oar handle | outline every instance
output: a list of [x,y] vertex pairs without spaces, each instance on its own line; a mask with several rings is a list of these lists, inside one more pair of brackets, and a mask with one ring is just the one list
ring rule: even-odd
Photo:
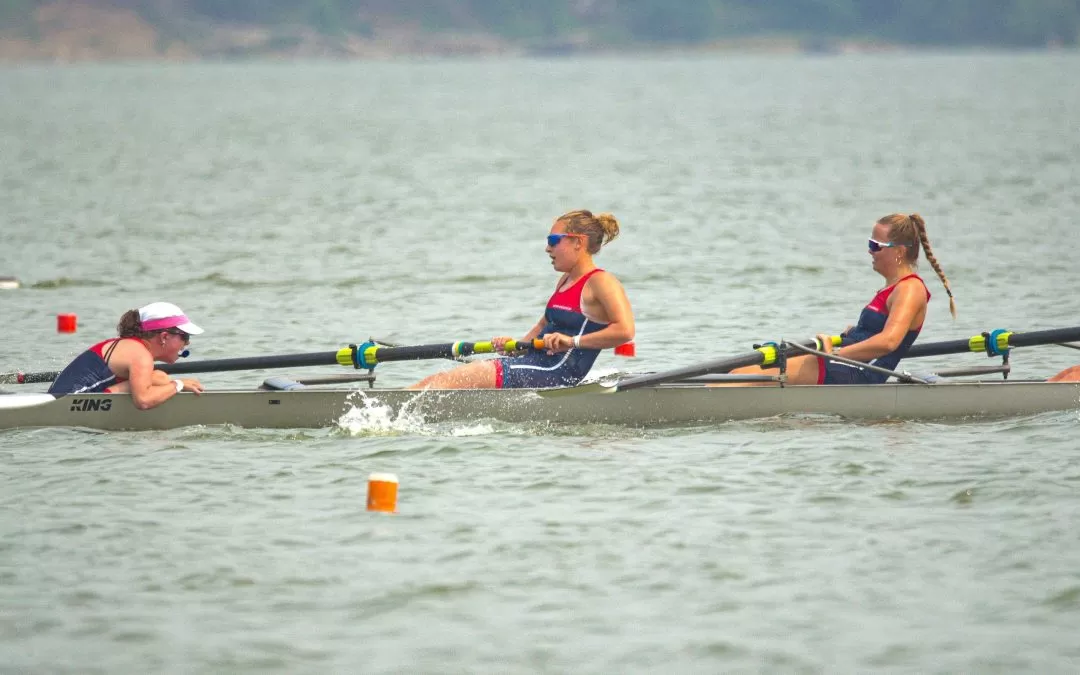
[[[379,363],[393,361],[419,360],[441,358],[455,358],[469,356],[475,354],[489,354],[497,351],[492,341],[480,341],[478,342],[457,342],[440,344],[391,347],[366,342],[357,349],[355,360],[357,368],[371,368]],[[510,352],[532,349],[537,350],[544,348],[544,340],[534,339],[530,343],[514,340],[507,341],[503,351]]]
[[532,339],[534,340],[524,342],[513,340],[506,342],[505,351],[522,351],[530,349],[537,350],[544,349],[545,345],[544,340],[540,339]]

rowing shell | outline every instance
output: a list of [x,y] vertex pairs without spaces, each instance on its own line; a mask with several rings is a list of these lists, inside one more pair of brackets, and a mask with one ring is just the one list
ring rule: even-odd
[[430,423],[489,419],[525,423],[580,424],[608,424],[640,427],[717,422],[792,414],[824,414],[859,419],[937,419],[1034,414],[1047,411],[1080,410],[1080,383],[1029,381],[970,381],[929,384],[895,384],[765,387],[706,387],[699,384],[664,385],[614,393],[584,393],[568,396],[541,395],[537,390],[476,390],[328,389],[306,388],[283,391],[245,390],[179,394],[160,406],[146,411],[136,410],[128,394],[71,395],[55,399],[47,394],[15,394],[0,396],[0,429],[31,427],[74,427],[107,430],[150,430],[202,425],[233,425],[249,428],[315,428],[335,426],[351,409],[382,408],[393,417],[404,414]]

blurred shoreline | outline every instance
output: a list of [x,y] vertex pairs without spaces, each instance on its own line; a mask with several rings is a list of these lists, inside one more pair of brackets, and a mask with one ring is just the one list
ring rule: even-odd
[[[154,61],[171,62],[247,59],[272,60],[313,59],[346,60],[385,60],[410,57],[493,57],[687,53],[816,54],[822,55],[939,49],[943,47],[916,46],[868,39],[781,35],[732,38],[691,45],[639,43],[624,45],[597,45],[586,34],[556,40],[516,42],[488,33],[433,33],[416,26],[382,24],[366,35],[347,32],[329,36],[305,25],[275,26],[196,22],[156,26],[131,9],[69,1],[49,3],[35,10],[32,22],[0,30],[0,64]],[[1056,49],[1059,45],[1049,44],[1045,48]],[[1004,47],[989,49],[1014,51]]]

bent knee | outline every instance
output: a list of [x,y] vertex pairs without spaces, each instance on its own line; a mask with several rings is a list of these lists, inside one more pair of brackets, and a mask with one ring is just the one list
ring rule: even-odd
[[1049,382],[1063,382],[1080,381],[1080,364],[1069,368],[1059,373],[1048,379]]

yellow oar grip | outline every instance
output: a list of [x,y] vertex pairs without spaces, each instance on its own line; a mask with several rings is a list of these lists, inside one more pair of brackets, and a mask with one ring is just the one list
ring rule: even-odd
[[[509,352],[524,350],[530,348],[529,343],[516,340],[508,340],[504,346],[504,351]],[[493,344],[489,341],[473,343],[473,350],[469,353],[495,353],[496,351]],[[535,339],[531,341],[531,348],[540,349],[544,348],[544,341],[540,339]],[[458,348],[455,343],[455,355],[458,355]]]
[[[480,353],[478,354],[493,353],[496,351],[491,341],[482,341],[480,342],[472,343],[472,350],[468,353],[473,354]],[[461,348],[464,343],[459,342],[454,343],[453,350],[454,356],[462,356],[468,354],[463,354]],[[510,350],[510,345],[514,343],[512,341],[507,344],[507,350]]]
[[[970,338],[968,344],[970,352],[987,352],[986,339],[984,335],[977,335]],[[1001,332],[995,336],[996,345],[996,351],[1001,352],[1007,351],[1010,347],[1009,343],[1010,337],[1014,334],[1011,332]]]
[[[506,343],[505,350],[508,351],[516,351],[530,348],[529,343],[520,341],[513,340]],[[531,348],[536,349],[542,349],[544,346],[544,341],[541,339],[533,339],[531,342]]]
[[[763,360],[761,366],[764,367],[770,366],[776,363],[778,355],[777,346],[773,343],[760,346],[756,349],[763,354]],[[830,340],[833,347],[839,347],[842,342],[842,337],[838,335],[830,336]],[[820,351],[823,346],[819,343],[816,345]]]
[[[473,342],[456,342],[447,344],[425,345],[406,347],[394,347],[374,344],[370,342],[355,348],[355,360],[353,346],[338,350],[335,354],[335,359],[338,364],[346,366],[372,367],[380,362],[378,355],[380,349],[390,350],[383,354],[385,360],[405,360],[456,357],[497,352],[491,341]],[[505,351],[516,351],[529,348],[527,343],[511,340],[505,344]],[[543,340],[535,339],[532,343],[532,348],[541,349],[544,344]]]

